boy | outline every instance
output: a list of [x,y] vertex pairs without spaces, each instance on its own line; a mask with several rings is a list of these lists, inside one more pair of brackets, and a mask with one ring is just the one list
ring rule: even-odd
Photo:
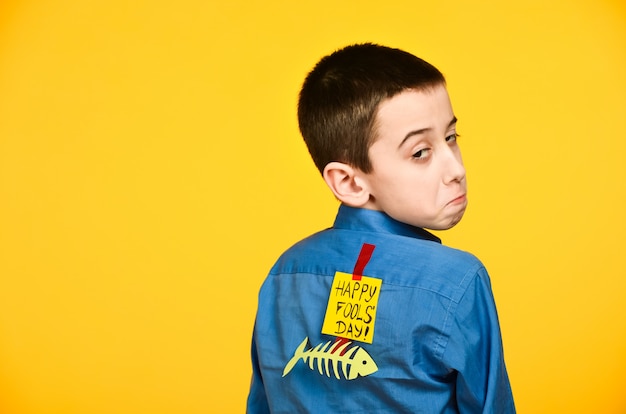
[[323,58],[308,75],[301,90],[298,108],[299,127],[314,161],[332,192],[341,204],[333,227],[304,239],[285,252],[271,270],[260,291],[252,348],[253,376],[248,402],[248,413],[515,413],[515,408],[504,362],[499,324],[488,275],[480,261],[468,253],[442,246],[439,239],[423,229],[445,230],[460,222],[467,205],[465,172],[457,142],[456,121],[442,75],[434,66],[404,51],[371,44],[351,45]]

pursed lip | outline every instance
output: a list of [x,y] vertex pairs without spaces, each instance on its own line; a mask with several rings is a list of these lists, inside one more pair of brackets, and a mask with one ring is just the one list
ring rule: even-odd
[[458,196],[448,203],[449,204],[458,204],[466,202],[467,199],[466,194],[466,193],[464,193]]

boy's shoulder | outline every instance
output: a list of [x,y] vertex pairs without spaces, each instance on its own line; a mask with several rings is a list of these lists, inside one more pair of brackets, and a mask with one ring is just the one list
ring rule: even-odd
[[372,254],[363,274],[372,277],[381,278],[383,283],[415,288],[422,288],[437,291],[446,296],[456,296],[453,292],[458,289],[462,289],[477,275],[488,278],[487,273],[481,261],[471,253],[443,245],[436,241],[396,234],[357,231],[331,228],[312,235],[298,242],[284,252],[271,270],[270,274],[310,274],[333,277],[337,271],[351,274],[364,243],[375,246]]

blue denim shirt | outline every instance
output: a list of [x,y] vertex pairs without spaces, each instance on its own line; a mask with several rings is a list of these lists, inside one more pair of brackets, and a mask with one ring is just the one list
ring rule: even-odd
[[[422,229],[398,222],[381,212],[341,206],[333,227],[306,238],[285,252],[271,270],[260,291],[257,315],[252,343],[253,376],[247,405],[248,413],[481,413],[507,414],[516,412],[504,361],[500,329],[488,274],[481,262],[471,254],[443,246],[438,238]],[[335,337],[321,332],[335,272],[352,273],[363,243],[374,245],[374,250],[363,272],[365,276],[382,279],[377,306],[373,343],[350,341],[342,347],[334,344]],[[369,363],[370,370],[359,376],[360,365]]]

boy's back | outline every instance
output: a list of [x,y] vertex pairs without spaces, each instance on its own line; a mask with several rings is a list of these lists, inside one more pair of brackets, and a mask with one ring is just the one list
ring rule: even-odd
[[[259,308],[264,310],[257,317],[253,347],[254,377],[248,405],[249,412],[295,413],[310,412],[348,413],[363,412],[449,413],[466,412],[509,413],[514,411],[503,359],[499,328],[488,275],[481,263],[472,255],[442,246],[435,237],[420,229],[399,223],[380,212],[341,206],[334,227],[305,239],[288,250],[275,265],[262,288],[259,298]],[[374,373],[348,380],[341,364],[347,363],[349,370],[360,370],[363,366],[333,360],[332,345],[308,359],[301,358],[283,378],[285,367],[304,340],[308,338],[306,350],[336,339],[320,333],[335,272],[351,273],[364,243],[375,246],[363,275],[383,280],[376,310],[375,331],[372,343],[354,342],[345,348],[349,351],[358,345],[370,356],[377,368]],[[360,317],[366,321],[371,315],[361,308]],[[356,315],[354,330],[359,322]]]

